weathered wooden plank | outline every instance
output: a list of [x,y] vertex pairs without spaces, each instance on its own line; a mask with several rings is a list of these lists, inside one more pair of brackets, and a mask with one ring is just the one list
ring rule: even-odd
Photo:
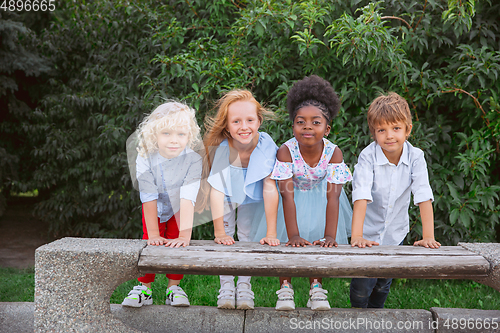
[[[442,246],[438,249],[433,249],[414,246],[377,246],[363,248],[353,247],[349,245],[339,245],[338,247],[326,248],[322,248],[318,246],[296,247],[292,247],[283,245],[275,246],[262,245],[254,242],[237,242],[233,245],[229,246],[221,245],[208,240],[197,240],[192,242],[190,246],[177,250],[193,252],[194,251],[226,252],[233,253],[279,253],[290,254],[294,253],[303,255],[310,254],[318,254],[357,255],[363,254],[366,255],[426,255],[431,254],[435,256],[477,256],[477,254],[459,246]],[[143,254],[155,253],[155,251],[165,251],[163,246],[148,246],[143,250]]]
[[[459,250],[453,255],[445,255],[437,249],[425,249],[427,253],[422,254],[421,249],[409,246],[402,250],[402,254],[386,254],[403,246],[394,247],[389,251],[382,251],[377,254],[361,249],[344,246],[337,248],[322,249],[318,247],[298,248],[280,247],[264,247],[271,251],[254,250],[249,252],[248,247],[236,246],[222,246],[214,243],[177,249],[149,246],[144,249],[139,260],[139,270],[143,273],[171,273],[216,275],[220,274],[237,275],[270,276],[303,276],[346,277],[385,277],[408,278],[442,278],[453,279],[462,278],[473,279],[485,277],[490,269],[490,265],[482,256],[471,255],[468,250],[466,255],[458,255],[461,249],[451,249],[450,253]],[[413,249],[419,250],[416,255]],[[387,247],[379,247],[381,251]]]

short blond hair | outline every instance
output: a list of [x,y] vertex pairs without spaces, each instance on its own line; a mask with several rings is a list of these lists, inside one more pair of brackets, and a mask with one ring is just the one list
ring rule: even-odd
[[195,110],[183,103],[172,101],[160,105],[149,115],[142,121],[137,130],[139,139],[138,151],[140,156],[144,157],[148,154],[154,153],[158,151],[158,145],[157,134],[165,129],[170,130],[175,129],[186,128],[189,134],[188,147],[192,148],[201,142],[200,133],[200,129],[196,121]]
[[373,137],[375,138],[375,127],[383,123],[388,123],[390,124],[402,121],[406,126],[406,132],[412,125],[412,116],[408,104],[404,98],[394,92],[390,92],[386,95],[382,94],[373,100],[369,107],[367,115],[367,119],[370,131]]

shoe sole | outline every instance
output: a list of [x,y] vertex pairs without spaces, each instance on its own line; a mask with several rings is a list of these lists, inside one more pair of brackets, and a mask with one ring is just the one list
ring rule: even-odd
[[[287,302],[283,302],[283,304],[277,304],[275,308],[278,311],[290,311],[295,310],[295,304],[293,302],[289,301],[289,303]],[[293,304],[290,304],[291,303]]]
[[235,309],[235,307],[234,303],[232,304],[229,300],[224,303],[220,304],[218,302],[217,307],[219,309]]
[[190,306],[190,305],[189,301],[183,303],[181,302],[177,303],[173,303],[167,299],[165,303],[167,305],[173,306],[176,307],[186,307]]
[[151,302],[148,302],[146,301],[141,303],[127,304],[124,302],[120,305],[128,307],[139,308],[143,306],[153,305],[151,304],[153,304],[152,300]]
[[181,304],[171,304],[171,306],[178,307],[188,307],[191,305],[189,304],[179,303]]
[[248,302],[244,302],[242,303],[237,305],[236,309],[241,310],[252,310],[254,309],[254,305],[247,303]]
[[327,301],[324,302],[327,302],[323,304],[319,304],[313,307],[312,307],[310,303],[308,301],[307,307],[314,311],[323,311],[330,310],[331,308]]
[[295,307],[292,307],[283,306],[279,307],[274,308],[278,311],[291,311],[295,310]]
[[326,311],[331,309],[330,307],[324,306],[320,306],[313,308],[311,306],[311,310],[316,311]]

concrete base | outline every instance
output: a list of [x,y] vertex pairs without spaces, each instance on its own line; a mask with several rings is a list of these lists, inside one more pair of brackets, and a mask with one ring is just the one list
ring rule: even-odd
[[146,245],[146,241],[136,240],[64,238],[38,248],[35,253],[35,305],[34,324],[35,332],[78,332],[105,333],[109,332],[132,333],[138,331],[125,325],[111,315],[109,301],[113,292],[121,283],[140,277],[137,265],[140,253]]
[[309,331],[314,332],[416,332],[434,332],[429,328],[429,324],[432,320],[432,315],[429,311],[423,310],[369,309],[332,309],[329,311],[314,311],[307,309],[301,309],[287,312],[283,311],[279,312],[272,308],[259,308],[253,311],[247,311],[245,323],[245,333],[249,332],[262,333]]
[[430,311],[432,312],[434,319],[434,328],[436,328],[436,332],[452,332],[456,333],[461,332],[476,332],[481,333],[496,332],[500,332],[500,310],[479,310],[452,308],[431,308]]
[[30,302],[0,302],[0,332],[32,333],[34,329],[34,303]]
[[[206,332],[263,333],[267,332],[278,333],[303,331],[326,332],[478,332],[500,332],[500,311],[488,310],[433,308],[429,311],[424,310],[368,309],[332,309],[328,311],[312,311],[305,308],[287,312],[279,312],[271,308],[258,308],[246,311],[232,310],[220,310],[214,307],[196,306],[181,308],[159,305],[149,306],[137,309],[123,307],[117,304],[111,304],[110,311],[113,321],[121,321],[128,329],[146,332]],[[35,303],[20,303],[0,302],[0,332],[18,333],[33,332]],[[461,329],[460,320],[467,321],[465,329]],[[116,332],[111,325],[110,332]],[[454,322],[458,326],[454,329]]]
[[193,306],[182,308],[178,308],[165,305],[155,305],[143,307],[138,309],[123,307],[117,304],[111,304],[111,311],[114,317],[120,320],[126,325],[143,332],[152,332],[156,333],[173,332],[205,333],[226,332],[248,332],[244,329],[245,315],[245,311],[220,310],[215,307],[201,306]]

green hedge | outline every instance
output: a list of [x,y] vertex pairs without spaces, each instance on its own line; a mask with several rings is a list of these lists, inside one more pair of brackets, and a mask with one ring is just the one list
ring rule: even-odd
[[[455,244],[459,241],[494,241],[499,218],[499,193],[500,82],[497,78],[500,71],[500,6],[492,1],[383,1],[376,3],[356,0],[262,1],[215,0],[211,1],[95,1],[77,0],[58,4],[58,8],[41,27],[35,27],[37,46],[34,52],[51,63],[41,90],[35,82],[30,89],[43,91],[33,111],[14,120],[22,124],[23,135],[31,136],[30,158],[38,162],[30,176],[16,180],[1,178],[2,182],[19,190],[38,189],[47,195],[37,208],[37,214],[50,222],[53,233],[98,237],[138,237],[141,229],[138,193],[132,189],[126,162],[125,142],[143,116],[164,98],[184,99],[198,110],[199,124],[212,111],[215,100],[226,90],[246,87],[279,116],[276,121],[265,123],[263,128],[280,144],[292,136],[285,108],[285,96],[290,86],[305,75],[316,74],[330,81],[342,99],[342,111],[334,121],[330,137],[343,150],[346,163],[354,167],[358,154],[370,141],[365,113],[370,102],[381,91],[395,91],[407,99],[414,115],[414,130],[409,142],[425,151],[434,195],[436,238],[444,244]],[[418,238],[421,233],[417,207],[410,208],[411,230],[408,241]],[[15,158],[16,150],[7,150]],[[208,236],[208,226],[201,233]],[[23,24],[27,17],[16,19]]]

